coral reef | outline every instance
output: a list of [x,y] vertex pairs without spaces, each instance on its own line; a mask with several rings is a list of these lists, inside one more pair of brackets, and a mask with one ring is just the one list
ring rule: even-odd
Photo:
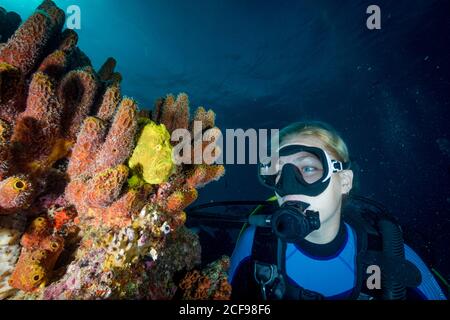
[[227,273],[229,266],[229,259],[227,256],[223,256],[222,258],[209,264],[205,269],[201,271],[195,270],[188,272],[182,280],[179,286],[182,291],[182,298],[188,300],[229,300],[231,297],[231,286],[228,282],[227,277]]
[[26,223],[26,217],[22,214],[4,216],[0,217],[0,299],[3,299],[15,294],[17,289],[9,285],[9,281],[10,277],[19,257],[21,249],[20,242],[21,236],[25,229]]
[[44,50],[54,34],[60,30],[64,22],[64,11],[56,7],[52,1],[44,1],[38,8],[34,14],[23,23],[8,42],[1,48],[0,55],[0,61],[7,63],[14,67],[18,68],[26,76],[36,65],[42,57]]
[[183,93],[178,95],[177,99],[172,95],[167,95],[165,99],[160,99],[156,104],[154,113],[153,118],[154,121],[162,123],[166,126],[167,130],[171,133],[176,129],[182,128],[187,129],[189,124],[189,100],[186,94]]
[[224,167],[220,165],[207,165],[202,164],[195,166],[188,174],[187,183],[190,187],[197,188],[202,187],[211,181],[215,181],[219,179],[223,176],[224,172]]
[[[196,235],[183,226],[187,218],[184,209],[198,198],[197,189],[225,174],[223,166],[201,163],[190,165],[173,163],[170,135],[177,128],[193,130],[193,121],[202,121],[203,130],[214,128],[215,114],[200,107],[191,119],[187,94],[171,95],[158,100],[152,113],[139,109],[136,100],[121,96],[121,74],[115,71],[116,61],[109,57],[99,71],[95,71],[89,59],[77,46],[78,36],[73,30],[62,30],[65,14],[51,0],[45,0],[0,48],[0,298],[21,299],[172,299],[177,291],[176,274],[189,272],[200,263],[200,245]],[[223,263],[208,268],[203,275],[212,283],[207,294],[188,293],[185,297],[222,299],[228,295]],[[192,288],[199,285],[191,276]],[[0,24],[4,17],[0,10]]]
[[50,220],[44,217],[37,217],[31,224],[26,232],[22,237],[21,241],[22,249],[19,260],[16,265],[14,271],[9,280],[9,284],[13,287],[25,291],[31,291],[42,285],[44,286],[49,279],[54,266],[62,251],[64,246],[64,239],[60,236],[52,234],[52,226]]

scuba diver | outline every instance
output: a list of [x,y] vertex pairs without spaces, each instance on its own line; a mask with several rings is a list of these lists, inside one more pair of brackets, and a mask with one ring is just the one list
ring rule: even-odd
[[[346,144],[334,129],[321,122],[293,123],[280,131],[278,154],[275,163],[259,164],[259,178],[262,184],[275,192],[276,198],[267,205],[260,206],[251,214],[240,235],[231,258],[229,281],[232,286],[232,300],[254,299],[263,300],[281,300],[357,299],[362,300],[385,299],[415,299],[446,300],[446,296],[421,258],[403,241],[402,230],[393,217],[369,202],[364,210],[353,204],[364,198],[349,195],[353,185],[353,172],[350,168],[349,154]],[[275,170],[269,171],[270,164]]]

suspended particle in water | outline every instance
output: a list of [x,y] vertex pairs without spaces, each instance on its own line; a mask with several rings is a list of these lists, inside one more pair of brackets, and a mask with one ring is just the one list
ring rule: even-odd
[[448,139],[444,138],[438,138],[436,141],[437,144],[439,148],[443,155],[448,156],[446,157],[450,158],[450,142]]

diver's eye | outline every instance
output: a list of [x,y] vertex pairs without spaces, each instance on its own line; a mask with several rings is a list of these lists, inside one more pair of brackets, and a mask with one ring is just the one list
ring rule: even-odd
[[309,174],[315,173],[317,170],[317,168],[310,166],[306,166],[302,168],[302,172]]

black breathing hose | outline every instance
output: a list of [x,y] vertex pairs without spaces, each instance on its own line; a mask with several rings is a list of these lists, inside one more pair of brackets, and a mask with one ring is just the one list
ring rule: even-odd
[[[388,220],[381,219],[378,224],[380,232],[382,235],[382,245],[383,255],[387,258],[391,257],[405,260],[404,244],[402,232],[399,226]],[[389,276],[383,276],[383,269],[381,272],[381,284],[383,289],[382,300],[406,300],[406,287],[402,284],[398,282],[393,278]]]

